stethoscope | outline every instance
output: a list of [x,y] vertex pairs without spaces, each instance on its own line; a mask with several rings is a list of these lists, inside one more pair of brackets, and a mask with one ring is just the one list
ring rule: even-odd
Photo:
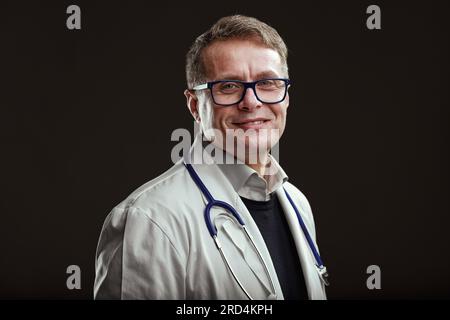
[[[217,230],[211,220],[211,216],[210,212],[212,207],[219,207],[229,211],[238,222],[243,230],[247,238],[254,248],[263,266],[267,277],[270,281],[271,288],[273,293],[269,297],[269,299],[275,299],[277,298],[274,284],[270,275],[267,265],[255,243],[252,237],[248,231],[243,220],[236,210],[229,204],[223,201],[217,200],[213,197],[200,178],[192,166],[193,165],[183,162],[191,177],[208,201],[204,211],[204,216],[205,222],[210,234],[214,241],[222,257],[235,280],[247,297],[251,300],[253,299],[236,275],[233,269],[229,263],[223,251],[222,246],[217,237]],[[318,272],[321,279],[325,285],[329,285],[327,269],[324,265],[316,247],[308,231],[298,210],[290,196],[284,187],[283,188],[285,193],[289,201],[295,212],[300,225],[315,259]]]

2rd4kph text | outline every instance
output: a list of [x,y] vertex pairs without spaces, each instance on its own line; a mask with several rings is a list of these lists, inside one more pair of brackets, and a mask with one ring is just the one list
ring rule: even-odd
[[176,314],[179,315],[202,315],[206,317],[211,313],[219,314],[224,315],[243,315],[241,314],[250,315],[272,315],[272,305],[257,304],[255,305],[235,305],[231,304],[227,305],[220,305],[220,308],[215,308],[208,306],[199,306],[193,307],[183,304],[183,306],[177,307]]

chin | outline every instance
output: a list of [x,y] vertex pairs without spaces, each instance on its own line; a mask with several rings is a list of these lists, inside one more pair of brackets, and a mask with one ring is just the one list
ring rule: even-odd
[[270,140],[262,140],[255,136],[248,137],[238,139],[235,148],[235,157],[241,161],[245,163],[255,164],[259,162],[261,156],[265,156],[270,148]]

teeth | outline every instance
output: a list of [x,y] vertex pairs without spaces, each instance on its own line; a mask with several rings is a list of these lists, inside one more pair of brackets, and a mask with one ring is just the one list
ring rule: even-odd
[[250,122],[247,122],[247,124],[257,124],[255,125],[261,124],[264,122],[262,121],[254,121]]

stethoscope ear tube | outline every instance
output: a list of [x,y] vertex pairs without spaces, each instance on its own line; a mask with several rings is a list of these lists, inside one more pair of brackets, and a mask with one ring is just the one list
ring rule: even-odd
[[207,199],[208,202],[205,209],[204,213],[205,222],[207,226],[209,232],[212,237],[217,236],[217,230],[211,220],[210,212],[211,208],[215,207],[219,207],[229,211],[238,222],[242,226],[246,225],[245,224],[241,217],[233,207],[226,202],[214,199],[214,198],[201,180],[200,178],[193,168],[191,164],[184,163],[184,164],[188,171],[191,177],[200,189]]

